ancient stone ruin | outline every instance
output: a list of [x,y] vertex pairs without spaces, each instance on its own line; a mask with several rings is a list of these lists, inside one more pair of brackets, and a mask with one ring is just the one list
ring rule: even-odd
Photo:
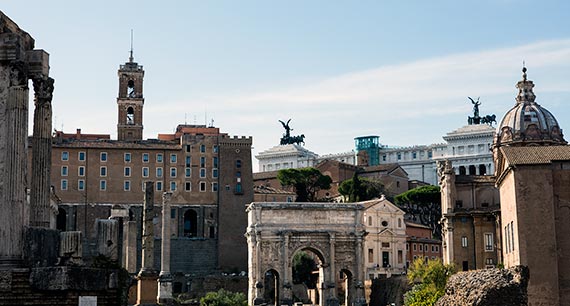
[[466,272],[460,272],[451,276],[447,283],[444,296],[438,300],[436,306],[459,306],[463,305],[478,306],[518,306],[527,305],[528,301],[527,291],[527,287],[529,279],[529,269],[524,266],[518,266],[508,269],[489,269]]

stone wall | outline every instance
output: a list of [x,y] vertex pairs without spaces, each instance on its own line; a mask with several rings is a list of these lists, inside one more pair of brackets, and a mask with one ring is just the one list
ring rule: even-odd
[[467,272],[460,272],[450,277],[445,289],[445,295],[436,302],[436,306],[458,306],[462,305],[479,306],[492,306],[490,305],[512,306],[527,305],[528,301],[527,291],[527,287],[529,279],[529,269],[524,266],[517,266],[507,269],[490,269]]

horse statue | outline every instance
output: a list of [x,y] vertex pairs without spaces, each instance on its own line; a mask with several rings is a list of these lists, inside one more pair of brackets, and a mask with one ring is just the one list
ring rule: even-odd
[[297,143],[295,144],[300,145],[302,143],[304,146],[305,144],[304,140],[305,136],[306,135],[302,134],[300,135],[291,137],[291,142],[293,143]]
[[493,123],[497,123],[496,120],[496,115],[494,114],[492,115],[486,115],[485,117],[481,118],[481,123],[486,123],[492,126]]

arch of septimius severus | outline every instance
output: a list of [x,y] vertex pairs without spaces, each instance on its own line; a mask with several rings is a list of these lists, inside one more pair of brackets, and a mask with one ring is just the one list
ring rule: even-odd
[[[327,305],[365,305],[363,285],[363,247],[365,232],[362,222],[363,206],[359,204],[341,203],[264,203],[254,202],[250,204],[247,210],[249,223],[246,235],[248,242],[249,288],[248,293],[249,305],[256,305],[267,302],[267,291],[271,290],[275,297],[270,301],[276,305],[291,305],[293,299],[292,286],[292,262],[294,254],[300,251],[308,251],[318,256],[319,266],[319,279],[317,287],[318,304],[322,306]],[[268,288],[265,277],[272,277],[274,286]],[[339,284],[339,275],[345,275],[344,284]],[[346,292],[340,301],[339,295],[341,287]]]

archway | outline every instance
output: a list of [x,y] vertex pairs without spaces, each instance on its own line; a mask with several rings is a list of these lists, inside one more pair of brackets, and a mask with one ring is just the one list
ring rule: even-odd
[[486,166],[484,164],[480,164],[479,167],[479,175],[486,175]]
[[263,297],[268,305],[276,305],[276,306],[280,305],[280,298],[279,285],[280,283],[279,274],[275,269],[271,269],[266,271],[264,275],[264,292]]
[[58,208],[58,212],[56,220],[56,229],[62,231],[66,231],[67,229],[67,213],[62,207]]
[[[267,303],[270,297],[273,304],[277,298],[281,305],[290,305],[304,293],[306,297],[305,302],[321,305],[338,305],[342,303],[350,305],[365,305],[364,291],[363,256],[365,231],[362,225],[364,206],[353,203],[297,203],[255,202],[250,204],[247,210],[249,223],[246,235],[248,243],[249,263],[249,286],[248,295],[249,305],[261,305]],[[304,253],[308,263],[305,274],[306,284],[298,286],[299,278],[293,268],[293,261],[299,253]],[[342,286],[345,290],[344,301],[339,302],[337,290],[341,269],[344,281]],[[271,291],[276,285],[278,289],[276,293]],[[277,275],[280,282],[274,282]],[[266,273],[272,270],[276,271],[271,274]]]
[[470,165],[469,168],[469,175],[476,175],[476,166],[474,165]]
[[197,214],[194,210],[190,209],[184,213],[183,220],[183,236],[186,237],[194,237],[194,239],[197,235]]
[[292,290],[293,296],[293,302],[301,302],[305,304],[321,305],[320,301],[322,300],[323,295],[322,288],[325,281],[323,267],[324,266],[321,252],[311,248],[302,248],[294,252],[291,261],[291,272],[293,284]]
[[465,166],[460,166],[459,169],[459,175],[466,175],[467,173]]

